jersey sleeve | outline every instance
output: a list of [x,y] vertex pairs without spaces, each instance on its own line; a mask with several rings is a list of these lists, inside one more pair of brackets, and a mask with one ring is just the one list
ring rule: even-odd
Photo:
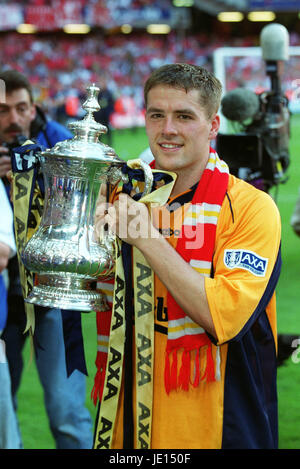
[[274,202],[268,194],[253,188],[241,181],[236,183],[223,204],[217,229],[215,251],[213,264],[214,268],[214,278],[205,278],[205,288],[208,302],[217,335],[217,343],[221,344],[241,337],[251,326],[258,315],[267,308],[274,294],[280,271],[281,262],[280,255],[281,225],[279,212]]

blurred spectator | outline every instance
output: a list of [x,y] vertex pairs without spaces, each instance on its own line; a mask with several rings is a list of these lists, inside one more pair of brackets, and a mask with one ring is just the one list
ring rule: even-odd
[[100,139],[110,146],[112,146],[111,118],[111,114],[113,113],[114,107],[114,98],[112,93],[109,88],[107,81],[107,78],[99,77],[98,84],[100,88],[99,96],[99,100],[100,110],[94,113],[94,117],[96,121],[106,126],[107,130],[106,137]]
[[[5,352],[5,342],[0,339],[0,381],[1,385],[0,400],[0,449],[21,449],[21,443],[17,424],[17,420],[12,400],[11,391],[11,384],[8,365]],[[8,261],[16,252],[13,230],[13,221],[12,210],[2,181],[0,179],[0,200],[1,212],[0,235],[0,337],[5,326],[7,315],[7,288],[4,275],[3,277],[4,269],[7,267]]]
[[[83,38],[64,36],[57,37],[51,34],[41,36],[27,35],[21,37],[15,33],[8,33],[0,37],[1,56],[4,68],[13,68],[17,64],[18,70],[29,75],[33,87],[35,100],[53,117],[57,117],[63,123],[67,117],[65,113],[66,100],[73,89],[81,95],[89,83],[101,84],[102,76],[108,76],[107,86],[115,103],[121,97],[129,98],[134,100],[137,112],[141,113],[144,107],[142,90],[144,82],[154,68],[164,64],[182,61],[198,64],[212,70],[212,53],[217,47],[228,46],[256,46],[255,40],[248,37],[244,38],[227,40],[225,45],[218,37],[209,36],[205,33],[181,36],[173,32],[165,36],[155,36],[140,32],[127,35],[114,34],[106,36],[99,34],[89,35]],[[249,82],[253,88],[267,84],[264,69],[261,64],[261,59],[251,57],[240,60],[231,58],[227,60],[227,81],[228,89],[235,87],[241,80]],[[288,84],[299,75],[299,61],[294,61],[288,71]],[[118,113],[114,118],[114,127],[125,120]],[[130,1],[136,7],[147,2],[141,1]],[[107,7],[112,9],[113,2],[107,2]],[[140,118],[137,125],[145,125]],[[292,40],[295,42],[298,36],[294,35]],[[60,115],[55,114],[58,108]]]
[[300,190],[299,188],[299,192],[291,219],[291,225],[295,233],[300,237]]

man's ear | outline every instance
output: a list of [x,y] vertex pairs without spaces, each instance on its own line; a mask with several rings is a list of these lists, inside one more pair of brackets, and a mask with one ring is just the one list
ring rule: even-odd
[[213,118],[211,122],[211,126],[210,135],[209,133],[210,140],[214,140],[217,136],[220,126],[220,118],[218,114],[216,114]]

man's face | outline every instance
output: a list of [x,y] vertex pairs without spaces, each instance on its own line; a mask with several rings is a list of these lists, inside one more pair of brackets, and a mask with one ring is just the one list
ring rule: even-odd
[[30,126],[36,115],[36,111],[35,106],[31,103],[29,94],[27,90],[22,88],[14,91],[6,95],[6,103],[0,102],[0,143],[12,143],[18,135],[23,135],[30,138]]
[[206,165],[209,154],[210,141],[216,137],[219,127],[219,117],[216,115],[209,119],[199,101],[199,90],[193,89],[187,92],[183,89],[179,89],[164,85],[159,85],[149,90],[147,99],[146,120],[146,131],[148,136],[150,147],[156,161],[156,168],[159,169],[176,172],[178,175],[183,174],[196,173],[200,175]]

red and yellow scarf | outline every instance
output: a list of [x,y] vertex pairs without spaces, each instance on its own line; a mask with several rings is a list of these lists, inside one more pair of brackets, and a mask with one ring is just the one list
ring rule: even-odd
[[[215,243],[217,221],[226,192],[228,184],[229,172],[226,163],[220,160],[216,152],[211,150],[208,162],[195,192],[190,206],[184,218],[181,235],[178,240],[176,250],[196,271],[205,276],[210,276]],[[200,380],[215,381],[215,366],[212,356],[212,346],[211,341],[203,329],[186,315],[176,302],[169,292],[167,299],[168,323],[168,337],[166,353],[165,374],[165,386],[168,393],[173,389],[181,388],[187,391],[191,380],[191,351],[196,352],[196,366],[192,385],[198,387]],[[201,378],[199,365],[200,349],[206,345],[206,369],[204,374]],[[182,362],[178,371],[177,352],[183,348]]]

